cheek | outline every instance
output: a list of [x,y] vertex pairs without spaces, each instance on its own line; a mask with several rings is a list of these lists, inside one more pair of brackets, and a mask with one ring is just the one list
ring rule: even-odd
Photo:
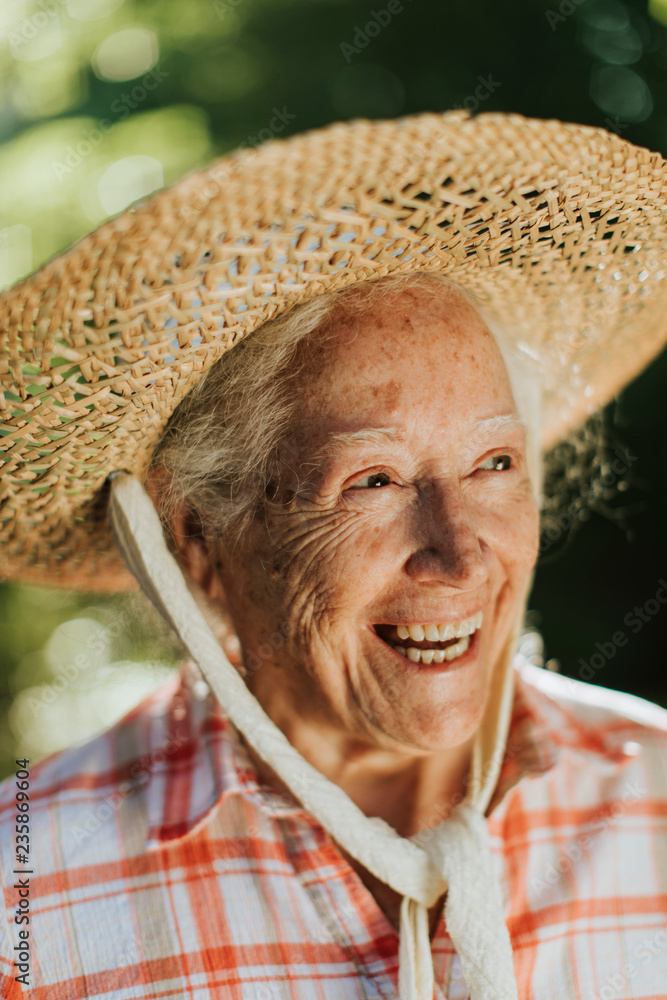
[[484,520],[486,539],[509,577],[516,580],[517,585],[533,568],[537,559],[539,548],[539,511],[537,503],[531,493],[521,492],[505,496],[495,504],[485,504]]
[[342,612],[353,612],[362,608],[385,583],[392,564],[392,551],[387,539],[393,537],[384,519],[347,511],[305,518],[301,524],[287,523],[267,534],[274,539],[274,547],[266,559],[271,565],[272,582],[283,594],[283,604],[289,605],[292,616],[309,627],[316,622],[326,628]]
[[506,562],[516,578],[517,585],[521,585],[525,579],[533,570],[537,560],[539,549],[539,512],[531,510],[517,513],[513,530],[509,536],[506,548]]

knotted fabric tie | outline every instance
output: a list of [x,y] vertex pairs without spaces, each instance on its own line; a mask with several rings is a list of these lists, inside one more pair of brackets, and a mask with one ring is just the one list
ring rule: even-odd
[[233,724],[286,784],[301,803],[348,853],[378,878],[403,896],[400,915],[399,992],[401,1000],[433,1000],[434,981],[427,909],[446,891],[445,917],[449,934],[457,951],[472,1000],[518,1000],[510,941],[503,914],[500,886],[494,871],[485,818],[478,808],[464,801],[444,823],[421,834],[422,845],[400,836],[383,819],[367,817],[340,788],[307,762],[266,714],[225,655],[188,588],[181,571],[167,547],[158,514],[136,477],[121,472],[113,474],[109,514],[116,541],[125,561],[146,594],[176,631]]

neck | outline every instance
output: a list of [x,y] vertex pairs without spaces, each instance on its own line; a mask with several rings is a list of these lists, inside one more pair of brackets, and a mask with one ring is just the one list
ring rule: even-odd
[[[382,818],[403,837],[410,837],[447,819],[453,809],[465,797],[475,734],[460,746],[429,752],[413,751],[408,748],[392,750],[371,746],[336,730],[323,731],[321,723],[314,725],[302,717],[292,714],[288,718],[274,717],[270,705],[263,707],[301,755],[331,781],[339,786],[366,816]],[[283,793],[289,790],[269,765],[260,758],[248,742],[244,742],[261,782]]]

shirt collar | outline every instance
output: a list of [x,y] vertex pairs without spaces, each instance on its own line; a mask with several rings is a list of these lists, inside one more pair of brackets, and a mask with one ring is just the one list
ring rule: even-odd
[[153,762],[145,790],[148,818],[146,847],[150,850],[194,833],[206,823],[227,797],[237,795],[252,800],[257,807],[274,817],[304,813],[303,807],[290,794],[282,794],[260,783],[240,735],[228,719],[197,668],[188,662],[173,681],[158,691],[151,713],[152,723],[148,738],[150,746],[144,759]]
[[[197,669],[189,663],[176,679],[158,692],[151,715],[153,723],[149,736],[148,760],[152,763],[146,789],[148,818],[147,849],[153,849],[192,834],[205,824],[228,796],[239,795],[252,801],[257,808],[273,817],[307,815],[298,801],[288,793],[282,794],[260,783],[240,735],[229,721]],[[553,768],[565,748],[578,753],[585,744],[587,751],[617,758],[619,751],[592,727],[582,734],[582,723],[540,688],[540,675],[548,672],[531,665],[518,653],[515,662],[515,693],[506,749],[497,784],[487,814],[496,808],[511,788],[527,777],[545,773]]]

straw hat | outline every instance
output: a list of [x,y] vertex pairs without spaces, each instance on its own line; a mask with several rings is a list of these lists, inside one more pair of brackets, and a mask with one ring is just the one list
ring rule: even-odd
[[542,443],[547,450],[645,367],[667,340],[667,236],[664,225],[667,202],[667,175],[662,157],[596,128],[500,113],[471,117],[460,111],[387,121],[340,124],[223,158],[116,217],[0,297],[0,395],[2,484],[0,498],[0,574],[23,580],[109,591],[133,585],[115,549],[107,522],[105,480],[113,470],[128,469],[141,478],[167,420],[184,395],[224,352],[275,314],[324,292],[392,273],[431,269],[454,277],[480,297],[542,377],[544,396]]

